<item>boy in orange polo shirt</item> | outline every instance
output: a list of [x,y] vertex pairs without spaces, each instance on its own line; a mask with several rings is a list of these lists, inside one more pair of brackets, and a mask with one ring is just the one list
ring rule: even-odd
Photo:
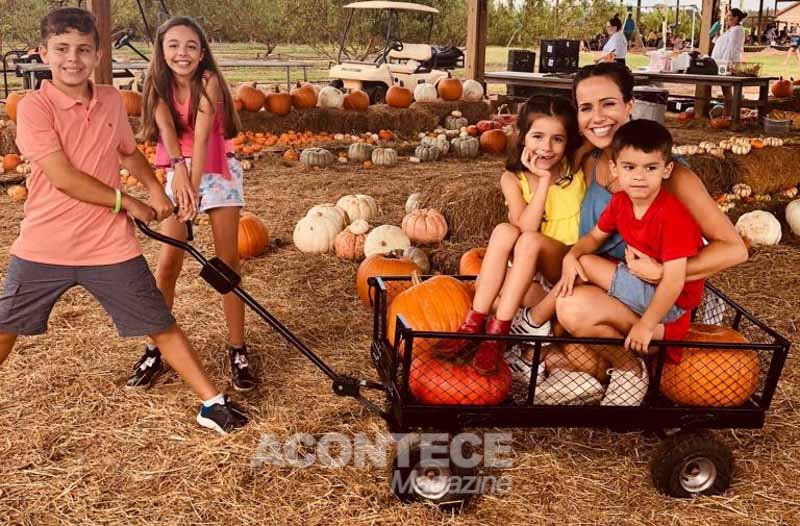
[[[28,179],[29,194],[19,236],[11,248],[11,259],[0,299],[0,364],[10,354],[17,336],[46,333],[49,314],[56,301],[68,289],[79,284],[94,296],[113,319],[122,338],[150,335],[162,351],[163,357],[203,400],[197,419],[199,424],[224,434],[247,424],[247,417],[212,384],[163,300],[137,242],[129,215],[146,223],[167,218],[172,212],[172,205],[136,145],[121,96],[114,87],[92,85],[89,78],[99,58],[99,37],[92,14],[82,9],[68,8],[53,10],[41,21],[42,58],[49,64],[53,80],[43,82],[41,89],[26,96],[18,106],[17,144],[22,154],[31,161],[32,172]],[[119,163],[147,186],[151,197],[149,205],[120,191]]]

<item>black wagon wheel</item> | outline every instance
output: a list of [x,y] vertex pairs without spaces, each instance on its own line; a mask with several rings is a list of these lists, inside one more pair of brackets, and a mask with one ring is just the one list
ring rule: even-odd
[[651,465],[651,474],[655,487],[667,495],[678,498],[688,498],[700,495],[716,495],[724,493],[730,486],[733,473],[733,456],[729,447],[709,434],[703,433],[682,433],[668,438],[662,445]]
[[[476,468],[459,466],[451,458],[449,447],[455,447],[450,439],[446,439],[448,447],[446,452],[440,451],[442,442],[430,442],[422,434],[410,433],[398,441],[392,453],[392,461],[390,465],[390,484],[393,494],[404,502],[426,502],[434,505],[442,511],[460,512],[476,494],[480,485]],[[462,450],[462,458],[468,457],[470,452]],[[468,443],[459,447],[469,447]],[[438,449],[434,453],[430,447]]]

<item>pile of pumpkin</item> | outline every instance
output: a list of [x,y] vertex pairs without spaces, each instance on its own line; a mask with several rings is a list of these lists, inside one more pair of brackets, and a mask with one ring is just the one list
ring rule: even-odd
[[[234,102],[238,111],[257,112],[263,110],[278,116],[286,116],[294,109],[302,110],[316,107],[357,111],[366,111],[370,104],[369,96],[363,90],[354,89],[343,92],[334,86],[327,86],[320,89],[310,83],[300,83],[288,93],[282,92],[277,84],[267,93],[257,88],[255,82],[240,84],[235,93]],[[480,101],[484,94],[482,85],[475,80],[468,80],[462,83],[459,79],[450,78],[440,80],[436,85],[423,83],[416,86],[413,92],[399,84],[391,86],[386,92],[385,101],[387,105],[397,108],[408,108],[414,100],[421,102],[432,102],[440,99],[446,101]]]
[[[0,175],[15,172],[19,175],[25,175],[29,174],[31,170],[30,165],[23,157],[17,154],[11,153],[3,156],[0,166]],[[12,202],[18,203],[26,201],[27,195],[27,188],[23,185],[10,185],[6,192]]]
[[749,153],[753,150],[760,150],[770,147],[779,147],[784,145],[784,140],[776,137],[764,137],[752,138],[735,136],[715,143],[710,141],[703,141],[696,145],[689,145],[673,146],[672,151],[672,155],[690,156],[695,155],[708,154],[723,159],[725,151],[729,151],[734,154],[739,155],[745,155]]
[[[767,194],[753,194],[751,187],[744,183],[737,183],[732,187],[731,192],[723,194],[716,198],[717,205],[723,212],[727,212],[735,208],[737,202],[741,201],[745,203],[762,202],[768,202],[772,200],[771,196]],[[794,199],[798,194],[798,186],[792,186],[781,191],[778,195],[785,198]]]
[[[782,237],[781,223],[772,213],[762,210],[755,210],[741,215],[735,225],[737,231],[749,246],[761,245],[769,246],[778,244]],[[785,210],[785,220],[794,234],[800,236],[800,198],[788,203]]]

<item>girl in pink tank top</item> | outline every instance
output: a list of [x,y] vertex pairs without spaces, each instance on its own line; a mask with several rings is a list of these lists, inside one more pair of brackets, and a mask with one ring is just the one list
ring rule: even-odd
[[[144,139],[157,141],[156,164],[167,168],[166,194],[179,209],[178,215],[162,222],[164,234],[185,240],[186,232],[182,221],[193,218],[198,212],[209,214],[217,257],[238,272],[238,227],[240,210],[243,206],[243,173],[238,161],[229,154],[229,142],[238,132],[240,125],[228,87],[215,61],[203,31],[192,19],[175,16],[159,28],[152,60],[145,84],[142,135]],[[248,360],[244,337],[244,305],[232,293],[223,296],[223,308],[228,328],[228,353],[235,389],[248,392],[256,386],[256,380]],[[168,304],[173,305],[176,282],[181,270],[184,252],[167,245],[162,246],[155,275],[158,286]],[[138,364],[129,380],[129,385],[149,385],[160,372],[161,361],[144,359],[158,351],[149,343],[144,357]]]

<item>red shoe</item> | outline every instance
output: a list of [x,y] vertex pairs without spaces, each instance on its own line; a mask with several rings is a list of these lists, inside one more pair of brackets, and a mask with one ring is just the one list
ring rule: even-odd
[[[498,340],[486,340],[481,342],[473,358],[471,365],[480,375],[489,376],[495,374],[499,363],[505,351],[506,343]],[[486,334],[505,335],[509,334],[511,324],[511,320],[505,321],[501,321],[491,316],[487,323],[486,328]]]
[[[466,334],[479,334],[483,332],[487,314],[481,313],[473,310],[469,310],[465,317],[465,319],[455,332]],[[452,358],[464,350],[469,345],[470,341],[462,339],[441,339],[436,344],[434,350],[437,353],[445,357]]]

